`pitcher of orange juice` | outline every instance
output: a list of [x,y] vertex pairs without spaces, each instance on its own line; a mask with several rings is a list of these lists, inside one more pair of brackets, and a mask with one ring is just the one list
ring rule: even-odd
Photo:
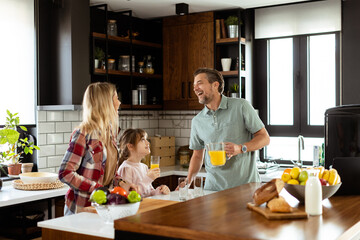
[[224,148],[225,144],[223,143],[208,143],[210,144],[206,144],[206,149],[209,155],[211,164],[214,166],[221,166],[225,165],[226,161],[226,154]]

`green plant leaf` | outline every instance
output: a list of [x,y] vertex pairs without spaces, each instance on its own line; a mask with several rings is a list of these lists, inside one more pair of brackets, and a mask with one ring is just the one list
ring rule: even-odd
[[34,145],[34,147],[36,150],[40,150],[40,148],[38,146]]
[[0,132],[0,139],[6,139],[6,141],[10,144],[15,144],[18,140],[20,135],[16,130],[10,129],[1,129]]
[[30,148],[26,147],[24,149],[25,154],[28,154],[29,153],[29,149]]
[[27,128],[23,126],[20,126],[20,127],[23,131],[27,131]]
[[33,154],[33,150],[31,149],[29,149],[29,153],[32,154]]

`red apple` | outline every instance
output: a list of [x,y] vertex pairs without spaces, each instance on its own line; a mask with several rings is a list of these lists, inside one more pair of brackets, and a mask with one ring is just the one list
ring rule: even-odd
[[321,185],[326,186],[328,185],[328,181],[327,181],[324,179],[320,179]]

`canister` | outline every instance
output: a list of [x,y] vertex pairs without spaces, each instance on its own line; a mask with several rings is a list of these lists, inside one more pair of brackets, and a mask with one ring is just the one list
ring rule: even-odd
[[139,104],[142,105],[146,105],[147,103],[147,86],[145,85],[138,85],[137,88],[139,96]]
[[138,90],[132,90],[132,105],[138,105],[139,103],[139,101]]

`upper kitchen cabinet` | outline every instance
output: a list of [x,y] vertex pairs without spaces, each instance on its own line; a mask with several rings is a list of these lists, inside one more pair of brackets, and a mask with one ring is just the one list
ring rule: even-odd
[[214,16],[213,12],[205,12],[207,13],[190,14],[190,15],[170,17],[163,19],[163,70],[164,74],[163,81],[163,89],[164,109],[175,109],[179,110],[202,109],[203,105],[198,103],[198,99],[193,90],[193,72],[200,67],[205,67],[214,68]]
[[251,100],[251,73],[250,75],[251,66],[250,62],[252,49],[251,45],[252,39],[252,28],[251,11],[247,11],[240,9],[231,9],[233,10],[219,11],[215,12],[215,58],[215,68],[222,73],[225,83],[224,94],[228,96],[246,98],[247,100]]
[[90,21],[89,0],[79,0],[75,1],[69,0],[55,1],[39,0],[36,7],[38,11],[37,27],[38,40],[37,44],[38,52],[38,105],[42,106],[47,105],[76,105],[81,104],[84,91],[90,82],[89,65],[89,31]]
[[91,6],[91,47],[90,51],[91,67],[91,82],[105,81],[110,82],[116,85],[121,104],[122,109],[162,109],[162,33],[161,22],[139,19],[132,16],[132,11],[114,12],[108,11],[106,4]]

